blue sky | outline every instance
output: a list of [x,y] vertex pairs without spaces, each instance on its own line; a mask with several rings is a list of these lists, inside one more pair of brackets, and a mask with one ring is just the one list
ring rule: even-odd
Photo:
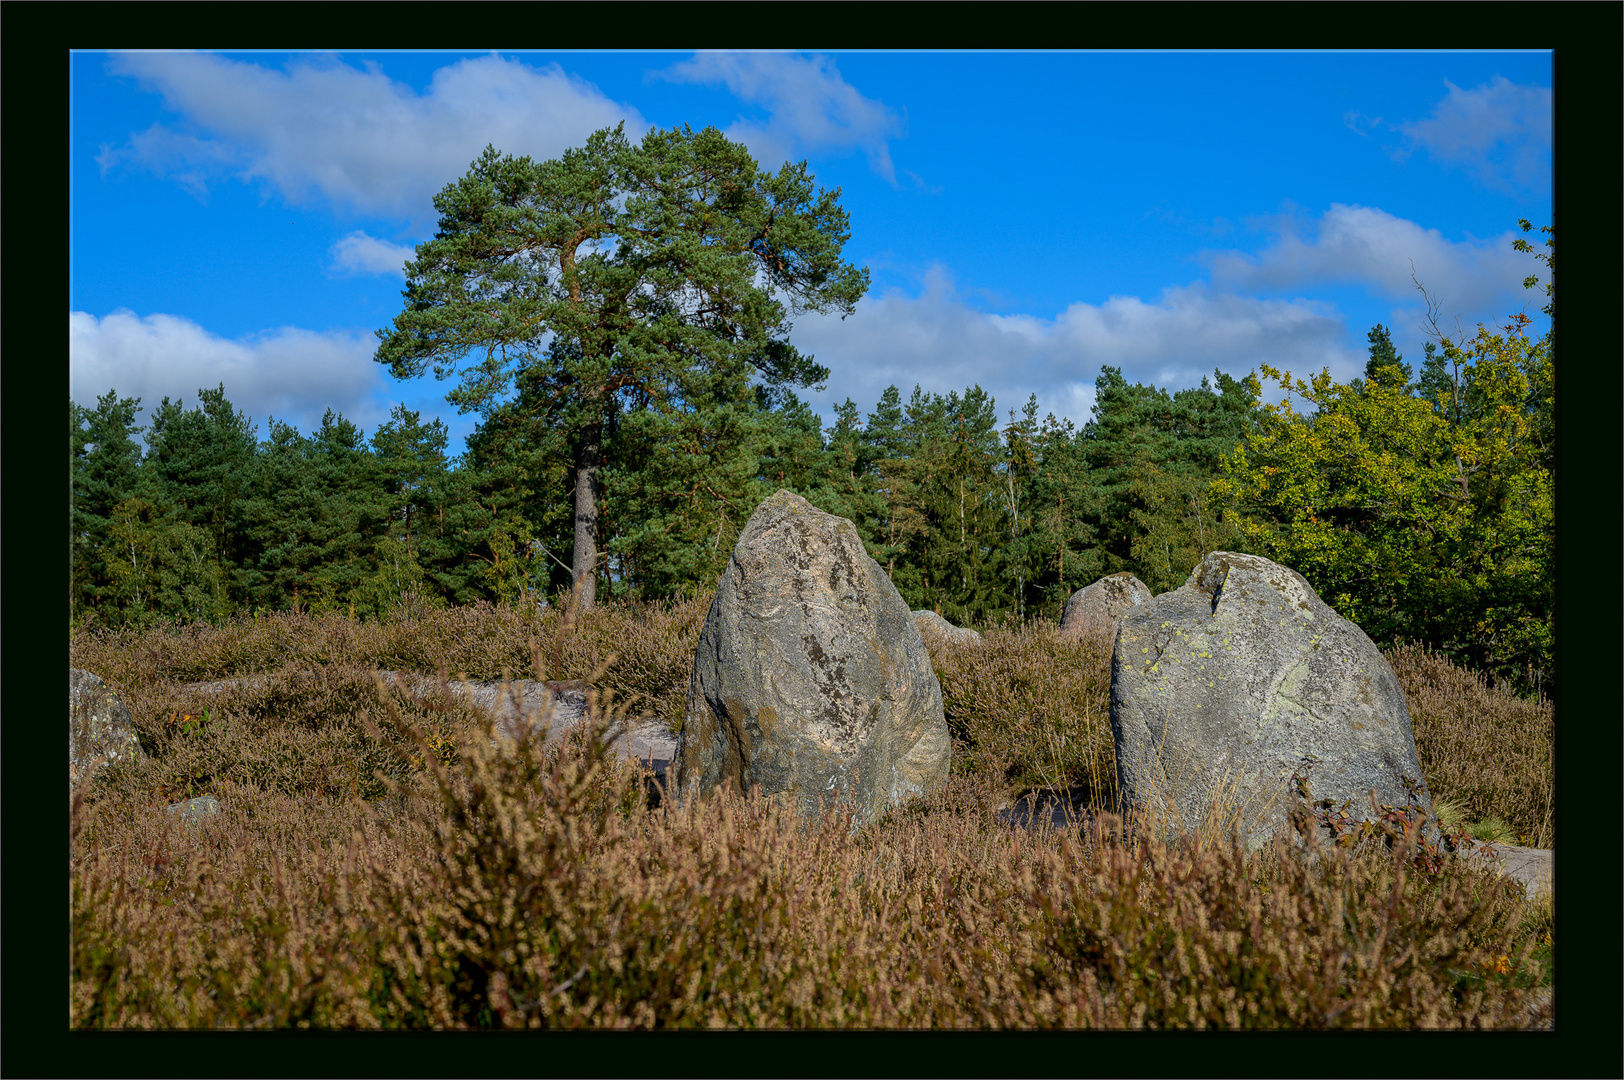
[[1327,367],[1340,379],[1362,371],[1369,327],[1387,323],[1404,357],[1418,363],[1425,335],[1412,270],[1442,304],[1446,330],[1538,311],[1544,296],[1521,288],[1534,260],[1510,249],[1518,218],[1551,221],[1552,63],[1550,52],[1216,53],[171,53],[75,53],[71,67],[70,394],[85,406],[112,387],[149,407],[218,384],[265,432],[271,414],[310,432],[330,406],[371,432],[397,401],[449,423],[456,452],[475,423],[443,400],[453,382],[396,382],[373,360],[374,334],[400,310],[401,264],[435,228],[432,195],[464,172],[483,146],[551,158],[602,126],[717,126],[748,145],[764,167],[805,158],[822,186],[839,187],[853,227],[846,258],[872,270],[872,288],[849,319],[802,317],[791,337],[832,371],[826,392],[804,394],[824,415],[849,396],[867,413],[888,383],[946,393],[977,383],[995,395],[1001,414],[1036,393],[1041,412],[1086,421],[1100,365],[1176,390],[1218,369],[1240,376],[1266,362],[1302,375]]

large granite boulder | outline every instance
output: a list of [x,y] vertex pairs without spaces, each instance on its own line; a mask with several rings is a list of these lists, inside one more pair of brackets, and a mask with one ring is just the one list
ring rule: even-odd
[[[1365,633],[1330,609],[1297,572],[1261,557],[1215,551],[1204,558],[1181,587],[1127,611],[1118,626],[1113,657],[1110,708],[1123,810],[1186,832],[1236,829],[1253,849],[1290,823],[1294,774],[1306,776],[1312,799],[1351,800],[1350,815],[1371,819],[1370,792],[1381,803],[1403,808],[1409,800],[1404,778],[1423,782],[1404,694],[1390,665]],[[1416,801],[1430,814],[1430,796],[1422,784]],[[1220,820],[1207,817],[1216,805]]]
[[126,762],[144,757],[132,719],[127,709],[107,685],[96,675],[86,670],[70,668],[70,782],[77,784],[109,764]]
[[1127,612],[1151,603],[1153,597],[1149,588],[1132,573],[1124,572],[1107,576],[1073,593],[1068,600],[1061,617],[1060,626],[1063,637],[1078,637],[1087,629],[1111,626],[1117,618]]
[[975,645],[983,642],[983,636],[976,630],[956,625],[934,611],[928,610],[917,610],[912,612],[912,617],[922,636],[927,640],[933,637],[951,643]]
[[868,557],[851,521],[821,512],[792,492],[781,491],[761,504],[741,533],[719,585],[697,646],[685,721],[676,746],[676,782],[684,798],[706,793],[729,781],[737,792],[759,787],[764,795],[788,801],[806,815],[837,802],[854,802],[859,824],[947,779],[950,744],[939,686],[913,616],[884,571]]

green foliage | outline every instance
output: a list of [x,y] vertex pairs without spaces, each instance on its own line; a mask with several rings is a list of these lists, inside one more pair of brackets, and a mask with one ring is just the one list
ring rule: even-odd
[[360,429],[329,409],[319,430],[310,437],[301,436],[295,427],[272,420],[270,440],[256,460],[251,491],[241,510],[256,558],[242,576],[250,603],[270,607],[289,594],[312,606],[343,606],[371,567],[375,547],[387,531],[388,509],[376,457],[367,451]]
[[1156,594],[1181,585],[1194,565],[1209,551],[1236,547],[1239,534],[1209,506],[1207,488],[1221,460],[1251,428],[1255,407],[1248,383],[1217,372],[1217,390],[1204,378],[1200,387],[1170,394],[1162,388],[1127,384],[1117,369],[1105,367],[1096,383],[1095,416],[1081,433],[1092,481],[1092,515],[1105,574],[1131,570]]
[[198,404],[189,410],[165,397],[152,413],[141,474],[147,497],[172,507],[179,520],[208,530],[223,567],[231,574],[246,556],[244,528],[240,515],[250,485],[256,445],[253,425],[226,400],[223,384],[212,390],[199,389]]
[[[1281,401],[1263,406],[1258,426],[1225,462],[1225,476],[1212,486],[1254,549],[1302,572],[1325,600],[1378,641],[1417,640],[1445,650],[1456,661],[1531,688],[1551,688],[1554,591],[1553,336],[1529,340],[1526,317],[1518,314],[1500,334],[1480,325],[1475,336],[1430,347],[1417,388],[1408,387],[1402,366],[1377,362],[1381,344],[1373,336],[1371,376],[1360,385],[1335,383],[1326,370],[1306,381],[1263,365],[1261,370],[1287,392]],[[1312,411],[1293,410],[1293,395]]]
[[114,509],[135,494],[141,450],[132,437],[143,430],[133,424],[140,399],[118,397],[115,390],[109,390],[91,410],[70,402],[70,604],[76,618],[109,593],[112,578],[106,562],[110,544],[110,524]]
[[138,498],[128,499],[115,506],[108,527],[105,567],[111,582],[106,596],[131,622],[144,623],[157,619],[218,619],[229,613],[222,570],[217,559],[212,536],[202,528],[174,518],[173,513]]
[[[516,377],[532,400],[524,415],[544,417],[573,470],[572,577],[583,582],[582,603],[592,606],[603,537],[598,499],[618,436],[623,450],[669,439],[730,442],[738,410],[754,379],[768,388],[821,383],[828,372],[787,342],[792,316],[807,311],[850,313],[867,286],[868,274],[839,260],[850,230],[836,192],[816,189],[804,163],[761,172],[746,150],[713,128],[653,130],[634,146],[619,128],[601,130],[557,159],[539,162],[486,149],[465,174],[435,197],[440,229],[408,265],[404,310],[379,337],[376,359],[398,377],[416,377],[431,367],[443,379],[474,355],[449,399],[465,410],[497,410]],[[682,481],[666,478],[630,495],[663,506],[674,497]],[[635,559],[648,548],[647,524],[639,521],[621,541],[618,554]],[[673,573],[695,571],[655,568],[656,588]]]
[[[776,348],[797,303],[843,310],[859,296],[860,274],[837,260],[847,227],[835,194],[814,192],[803,169],[761,174],[720,135],[682,131],[631,144],[610,132],[557,163],[485,155],[440,197],[442,233],[419,251],[412,306],[379,348],[401,372],[482,353],[451,397],[481,415],[461,460],[448,460],[446,427],[400,406],[371,437],[331,412],[310,437],[276,421],[262,443],[217,387],[190,409],[164,400],[139,450],[134,401],[109,392],[91,409],[70,405],[72,608],[75,621],[217,620],[234,611],[315,608],[367,616],[493,601],[536,605],[572,586],[577,543],[586,528],[607,595],[649,602],[709,591],[760,500],[783,487],[850,521],[910,606],[979,626],[1057,616],[1071,592],[1111,572],[1132,571],[1158,593],[1177,587],[1210,550],[1256,550],[1301,571],[1326,600],[1379,641],[1420,640],[1466,666],[1525,687],[1551,688],[1554,447],[1554,330],[1532,341],[1523,315],[1469,338],[1429,340],[1415,379],[1384,325],[1371,328],[1365,375],[1344,385],[1261,368],[1287,395],[1265,405],[1260,378],[1224,375],[1180,391],[1129,383],[1118,368],[1101,368],[1092,416],[1082,429],[1041,412],[1034,396],[1017,414],[976,386],[943,395],[888,387],[867,415],[847,399],[827,427],[790,386],[821,375],[811,358]],[[636,278],[648,285],[613,319],[612,290]],[[1549,270],[1555,237],[1547,226],[1544,252],[1517,240]],[[615,183],[625,201],[602,206],[596,182]],[[513,254],[524,237],[546,256],[527,261]],[[576,246],[564,273],[565,241],[596,221]],[[546,329],[541,314],[596,338]],[[593,489],[583,517],[582,479]]]

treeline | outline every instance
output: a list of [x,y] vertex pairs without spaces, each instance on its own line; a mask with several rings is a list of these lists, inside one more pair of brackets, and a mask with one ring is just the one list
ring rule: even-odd
[[[1159,591],[1177,586],[1201,553],[1242,539],[1208,504],[1207,486],[1258,415],[1251,391],[1229,376],[1178,393],[1127,383],[1118,369],[1104,368],[1093,420],[1079,430],[1068,420],[1038,419],[1037,400],[1000,418],[993,398],[978,387],[943,395],[889,388],[867,417],[848,399],[830,427],[790,392],[706,421],[626,412],[606,448],[601,588],[621,598],[661,599],[711,588],[756,504],[779,488],[791,488],[825,510],[850,518],[910,603],[967,623],[1056,614],[1071,591],[1117,569],[1132,570]],[[570,586],[570,466],[546,431],[527,419],[524,396],[491,412],[476,428],[460,461],[448,458],[446,426],[401,407],[371,436],[332,411],[310,436],[276,420],[264,442],[219,388],[203,391],[192,409],[165,398],[144,430],[134,424],[139,401],[110,392],[89,409],[71,403],[73,456],[71,601],[76,619],[110,622],[219,618],[239,610],[335,607],[374,617],[410,600],[432,604],[542,599]]]
[[[1178,586],[1208,550],[1254,550],[1300,570],[1330,604],[1381,642],[1421,640],[1471,668],[1547,693],[1552,686],[1554,337],[1529,340],[1522,315],[1501,333],[1430,344],[1418,374],[1395,353],[1386,327],[1373,328],[1365,377],[1338,385],[1326,373],[1306,381],[1261,368],[1300,402],[1265,403],[1260,379],[1225,376],[1176,392],[1126,381],[1118,368],[1101,368],[1092,418],[1081,427],[1040,413],[1034,396],[1017,415],[976,387],[943,395],[889,388],[866,416],[848,399],[828,427],[786,388],[685,409],[630,401],[613,412],[602,450],[598,588],[620,599],[659,600],[712,588],[743,525],[761,499],[784,487],[851,521],[909,604],[966,624],[1057,615],[1070,592],[1110,572],[1132,571],[1158,593]],[[144,430],[133,423],[140,402],[109,391],[92,409],[72,404],[71,603],[75,624],[221,619],[234,613],[300,607],[376,618],[402,606],[541,601],[571,586],[575,465],[551,418],[545,381],[521,379],[510,400],[486,407],[462,457],[449,459],[447,428],[401,407],[370,436],[331,411],[311,435],[274,420],[264,441],[217,387],[188,409],[164,398]]]

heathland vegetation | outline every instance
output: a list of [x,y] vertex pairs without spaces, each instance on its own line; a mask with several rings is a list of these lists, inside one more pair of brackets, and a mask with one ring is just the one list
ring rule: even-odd
[[[1519,1026],[1551,975],[1553,908],[1482,864],[1374,841],[1309,858],[1289,845],[1248,854],[1212,836],[1170,845],[1136,837],[1097,812],[1081,827],[1013,827],[996,811],[1026,791],[1065,788],[1094,811],[1112,804],[1115,767],[1108,719],[1109,633],[1064,642],[1047,622],[987,629],[985,645],[932,644],[955,747],[949,787],[854,834],[837,816],[806,831],[754,798],[723,796],[681,808],[650,804],[650,778],[625,760],[597,758],[584,743],[493,745],[486,716],[445,691],[418,696],[376,682],[378,669],[585,678],[618,653],[599,679],[599,711],[679,717],[707,595],[672,604],[601,603],[562,637],[559,611],[483,603],[354,620],[342,612],[241,615],[214,627],[79,630],[70,662],[104,674],[130,708],[148,757],[107,771],[73,798],[70,850],[72,933],[70,1020],[74,1026],[1030,1026],[1258,1027]],[[1524,843],[1552,844],[1552,706],[1492,688],[1428,650],[1409,646],[1391,656],[1410,703],[1423,769],[1446,816]],[[205,793],[220,800],[217,814],[191,823],[163,808]]]

